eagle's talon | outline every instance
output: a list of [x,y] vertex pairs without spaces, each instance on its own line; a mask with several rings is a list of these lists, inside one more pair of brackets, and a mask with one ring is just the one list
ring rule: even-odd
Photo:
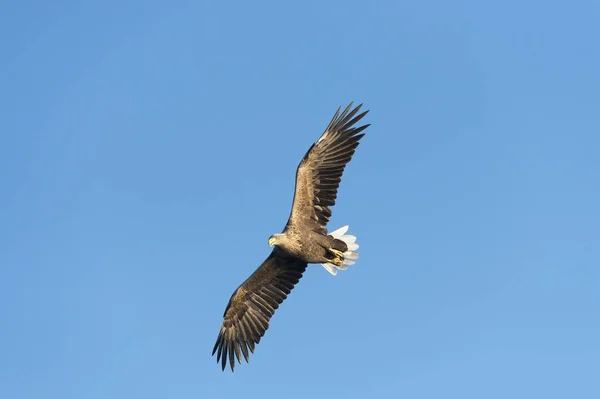
[[337,258],[344,258],[344,256],[343,252],[340,251],[332,248],[329,248],[329,251]]
[[330,262],[336,266],[341,267],[344,263],[344,256],[343,252],[340,251],[332,248],[327,249],[334,255],[333,260],[332,258]]

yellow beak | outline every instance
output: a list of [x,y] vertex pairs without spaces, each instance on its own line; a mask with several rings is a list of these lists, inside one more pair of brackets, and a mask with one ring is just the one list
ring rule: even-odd
[[271,237],[270,239],[269,237],[268,243],[270,247],[273,247],[275,244],[275,240],[276,242],[275,238]]

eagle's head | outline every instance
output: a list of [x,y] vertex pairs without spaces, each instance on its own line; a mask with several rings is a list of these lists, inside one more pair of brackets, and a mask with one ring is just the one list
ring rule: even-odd
[[282,234],[274,234],[270,236],[268,242],[269,246],[274,247],[272,246],[278,245],[281,241],[281,237],[284,235]]

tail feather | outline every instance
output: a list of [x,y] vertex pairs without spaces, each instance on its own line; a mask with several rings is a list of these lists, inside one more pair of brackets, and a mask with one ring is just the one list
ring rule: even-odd
[[322,265],[331,275],[336,275],[339,270],[347,270],[348,266],[355,264],[355,260],[358,259],[359,255],[357,251],[359,246],[356,242],[356,236],[344,234],[348,231],[349,227],[350,226],[346,225],[330,233],[330,235],[337,239],[345,242],[348,248],[348,249],[344,254],[344,261],[342,266],[337,266],[331,263],[323,263]]

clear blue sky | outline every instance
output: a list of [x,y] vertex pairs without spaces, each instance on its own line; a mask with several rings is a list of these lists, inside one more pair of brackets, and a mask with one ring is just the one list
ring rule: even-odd
[[[262,398],[600,398],[600,100],[600,2],[478,1],[280,2],[47,1],[3,1],[0,14],[0,319],[0,397],[5,398]],[[210,355],[230,293],[268,256],[267,237],[283,229],[290,207],[296,166],[304,152],[321,133],[337,107],[353,100],[366,105],[370,127],[344,177],[330,227],[349,224],[361,243],[361,259],[352,269],[333,278],[320,265],[311,268],[275,316],[251,363],[225,374]]]

